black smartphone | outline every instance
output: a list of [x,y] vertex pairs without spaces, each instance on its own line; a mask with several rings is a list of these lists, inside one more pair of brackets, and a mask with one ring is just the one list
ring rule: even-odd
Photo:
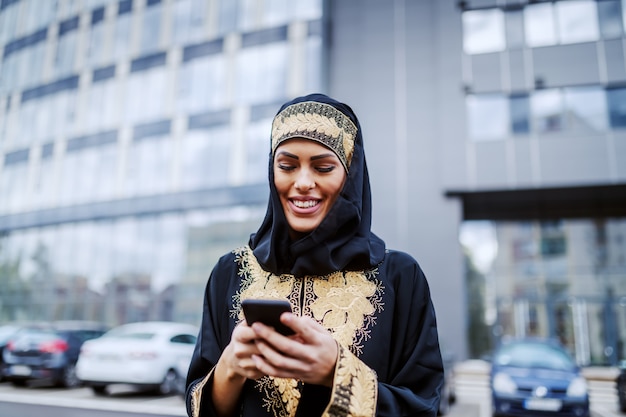
[[264,299],[246,299],[242,301],[242,306],[245,318],[248,325],[258,321],[264,324],[272,327],[278,332],[286,336],[294,334],[294,331],[280,322],[280,315],[284,312],[291,312],[291,306],[288,300]]

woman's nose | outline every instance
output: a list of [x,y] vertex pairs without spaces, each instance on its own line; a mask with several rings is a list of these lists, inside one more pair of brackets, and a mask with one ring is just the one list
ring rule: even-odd
[[300,191],[307,191],[315,187],[315,182],[311,174],[308,170],[301,170],[298,175],[295,182],[295,188]]

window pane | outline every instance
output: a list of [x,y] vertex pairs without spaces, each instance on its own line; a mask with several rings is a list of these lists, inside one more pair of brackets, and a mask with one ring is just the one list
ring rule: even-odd
[[526,38],[526,42],[528,46],[533,47],[552,45],[557,43],[555,28],[555,23],[552,4],[545,3],[529,5],[524,8],[524,23]]
[[219,17],[218,21],[219,27],[219,34],[228,34],[236,29],[237,19],[237,8],[238,2],[235,0],[219,0]]
[[590,87],[586,88],[569,88],[564,90],[565,104],[565,108],[568,119],[568,129],[581,130],[604,131],[607,129],[608,121],[605,94],[604,90],[597,87]]
[[75,30],[64,35],[59,38],[55,58],[55,76],[59,77],[73,73],[77,39],[77,31]]
[[291,2],[291,7],[295,7],[294,13],[294,17],[298,19],[302,19],[311,20],[318,19],[322,17],[322,0],[300,0],[296,2]]
[[603,38],[607,39],[612,38],[619,38],[622,34],[622,23],[620,5],[619,0],[613,0],[609,1],[601,1],[597,3],[598,9],[599,24],[601,32]]
[[580,1],[555,2],[558,21],[559,40],[563,43],[571,43],[593,41],[597,40],[599,36],[598,20],[596,2],[588,0],[578,0]]
[[247,131],[246,157],[246,181],[249,183],[261,183],[267,179],[269,158],[269,147],[268,134],[271,130],[271,125],[272,119],[263,119],[250,124]]
[[224,107],[224,102],[227,96],[226,91],[227,85],[225,81],[226,76],[225,65],[225,60],[223,55],[211,55],[211,56],[195,59],[185,64],[181,69],[178,84],[178,108],[183,109],[188,113],[199,113]]
[[145,54],[158,50],[159,44],[162,9],[161,4],[157,4],[146,8],[144,12],[142,28],[140,54]]
[[238,14],[238,27],[240,31],[249,31],[255,29],[257,25],[256,26],[257,7],[259,4],[259,2],[255,0],[227,0],[230,1],[236,1],[239,3]]
[[543,90],[534,92],[531,97],[531,111],[533,122],[533,130],[540,133],[545,133],[563,130],[563,110],[562,97],[560,91],[555,89],[549,90]]
[[524,134],[529,133],[530,129],[529,116],[529,100],[527,95],[521,95],[519,96],[512,96],[510,99],[511,128],[512,134]]
[[509,119],[507,99],[501,95],[471,95],[466,97],[466,102],[468,118],[469,134],[471,139],[476,140],[502,138],[508,136]]
[[183,140],[181,185],[183,189],[197,189],[227,185],[229,177],[230,156],[229,127],[220,127],[211,129],[190,131]]
[[42,208],[50,206],[52,204],[54,196],[54,188],[53,190],[54,182],[54,160],[51,156],[42,160],[39,165],[39,169],[36,176],[33,193],[35,199],[34,204],[35,208]]
[[114,54],[115,61],[116,60],[122,59],[128,56],[131,42],[131,13],[127,13],[116,18],[115,25]]
[[306,60],[305,71],[306,87],[308,91],[322,91],[322,38],[319,36],[313,36],[308,38],[306,45]]
[[171,140],[166,136],[156,138],[153,137],[135,141],[132,146],[128,163],[128,185],[129,195],[145,195],[161,193],[169,189],[170,172],[169,168],[173,149]]
[[167,89],[167,84],[166,69],[162,67],[133,73],[128,77],[126,100],[126,112],[124,116],[131,124],[156,120],[162,117],[168,103],[166,99]]
[[173,27],[173,43],[179,45],[183,45],[198,42],[202,37],[204,29],[207,2],[203,0],[176,0],[174,4]]
[[288,0],[266,0],[262,11],[263,15],[263,22],[264,26],[277,26],[284,23],[288,22],[289,18],[290,3],[295,3]]
[[468,54],[474,54],[490,52],[501,51],[505,49],[504,20],[503,12],[499,9],[491,9],[487,10],[481,10],[467,11],[463,13],[463,23],[464,51]]
[[6,166],[3,169],[2,176],[0,176],[0,195],[2,196],[0,204],[0,212],[4,212],[7,213],[19,211],[24,208],[26,194],[28,167],[28,163],[24,162],[20,162]]
[[97,159],[95,169],[94,178],[95,188],[93,192],[93,199],[99,201],[113,198],[115,189],[117,166],[117,146],[115,143],[99,146],[97,153]]
[[626,88],[622,88],[618,89],[610,89],[606,91],[610,118],[610,123],[612,128],[626,128]]
[[0,43],[5,43],[15,37],[16,29],[17,25],[19,9],[20,3],[14,3],[3,9],[0,15]]
[[88,62],[92,67],[96,67],[102,65],[103,61],[104,53],[105,47],[104,49],[105,42],[104,38],[105,32],[105,25],[103,21],[101,21],[96,24],[91,26],[88,43],[87,54],[87,58]]
[[251,104],[269,102],[284,98],[286,94],[286,85],[288,70],[288,49],[286,41],[245,49],[238,55],[237,76],[238,81],[237,88],[237,98],[244,103]]

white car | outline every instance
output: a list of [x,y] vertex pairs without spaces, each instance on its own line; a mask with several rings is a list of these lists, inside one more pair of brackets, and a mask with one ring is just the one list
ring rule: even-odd
[[183,323],[165,322],[137,322],[116,327],[99,338],[88,341],[83,344],[76,367],[77,376],[85,386],[91,387],[96,395],[106,395],[108,385],[117,384],[129,384],[141,388],[154,390],[162,395],[178,394],[184,385],[187,370],[180,363],[190,363],[199,329],[195,326]]

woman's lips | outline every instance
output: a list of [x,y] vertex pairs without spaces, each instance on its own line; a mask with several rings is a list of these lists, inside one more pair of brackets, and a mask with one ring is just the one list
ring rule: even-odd
[[294,212],[306,214],[316,211],[319,208],[321,201],[320,199],[295,199],[291,198],[289,202]]

